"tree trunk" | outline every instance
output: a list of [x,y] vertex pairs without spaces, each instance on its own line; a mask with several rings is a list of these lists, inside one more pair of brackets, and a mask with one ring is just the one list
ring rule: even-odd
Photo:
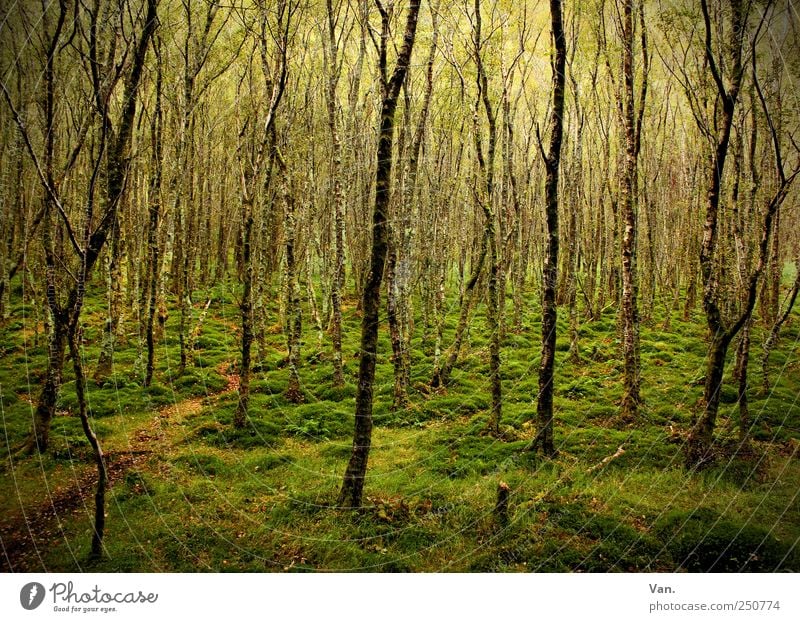
[[356,397],[355,426],[352,453],[345,474],[338,500],[339,505],[355,508],[361,506],[364,482],[371,443],[373,399],[373,389],[377,351],[381,285],[388,244],[388,213],[393,155],[394,119],[398,96],[409,66],[415,37],[420,0],[411,0],[408,12],[403,46],[399,54],[391,79],[387,81],[386,52],[389,41],[389,16],[378,3],[382,18],[381,51],[379,60],[382,90],[382,98],[377,156],[375,200],[373,212],[373,235],[369,270],[362,297],[363,312],[359,369],[359,379]]
[[105,492],[108,478],[103,451],[90,423],[86,395],[86,379],[84,374],[81,353],[78,345],[75,327],[73,326],[68,337],[69,345],[75,376],[75,382],[79,411],[79,415],[84,433],[93,451],[98,477],[95,495],[95,505],[94,526],[91,543],[90,556],[91,560],[102,558],[105,521]]
[[344,197],[341,179],[341,141],[339,135],[337,119],[336,92],[340,74],[339,52],[336,37],[335,18],[332,1],[327,0],[328,37],[326,42],[328,53],[327,61],[329,73],[326,92],[327,98],[328,125],[331,138],[331,154],[330,173],[334,219],[334,256],[333,277],[331,283],[331,304],[332,308],[331,329],[333,348],[334,386],[340,387],[344,385],[342,350],[342,295],[345,283],[345,252],[344,248],[345,226]]
[[282,156],[278,153],[277,158],[279,165],[281,177],[281,191],[284,208],[284,224],[286,263],[285,283],[286,291],[286,326],[289,378],[287,389],[285,394],[288,400],[293,403],[301,403],[303,399],[299,376],[300,354],[300,343],[302,324],[302,315],[297,274],[296,255],[296,231],[295,200],[291,193],[287,167]]
[[711,27],[706,0],[701,0],[706,30],[706,56],[722,100],[722,118],[717,131],[715,150],[710,163],[705,219],[699,261],[704,285],[703,305],[711,338],[711,343],[707,359],[707,368],[704,391],[704,411],[691,433],[687,448],[687,465],[701,467],[712,459],[711,447],[719,402],[719,394],[728,346],[734,335],[724,324],[717,298],[718,276],[715,272],[714,257],[717,245],[720,191],[730,138],[736,102],[742,78],[741,55],[744,19],[740,0],[731,0],[733,25],[735,33],[733,37],[734,46],[730,51],[734,55],[733,82],[729,92],[723,87],[711,46]]
[[543,269],[542,340],[541,360],[539,371],[539,396],[537,405],[538,427],[531,449],[536,451],[540,448],[545,455],[551,457],[556,455],[553,430],[553,388],[557,322],[556,294],[559,241],[559,198],[558,191],[560,159],[563,133],[566,45],[561,12],[561,0],[550,0],[551,26],[555,49],[553,64],[553,107],[550,118],[551,133],[548,153],[544,154],[546,173],[545,188],[547,241]]
[[249,402],[249,393],[251,358],[251,349],[254,338],[253,333],[253,310],[252,291],[253,273],[252,250],[252,233],[254,221],[252,210],[252,205],[245,201],[245,206],[243,210],[244,221],[243,236],[243,259],[245,266],[243,277],[243,291],[240,303],[240,309],[242,325],[241,352],[237,409],[234,418],[234,426],[241,429],[246,425]]
[[148,290],[146,337],[147,357],[144,386],[149,387],[153,379],[155,352],[155,320],[159,287],[161,260],[159,249],[158,231],[160,218],[163,154],[162,129],[162,89],[163,81],[160,51],[160,43],[158,39],[154,47],[157,60],[156,97],[154,110],[151,123],[152,165],[149,194],[149,211],[147,251],[149,255],[149,273],[146,281]]
[[[499,290],[500,274],[496,227],[496,216],[493,205],[494,183],[494,168],[496,148],[496,115],[490,100],[488,79],[482,59],[482,47],[483,43],[481,30],[482,22],[480,0],[475,0],[473,42],[477,73],[476,77],[477,97],[473,118],[475,147],[478,172],[476,179],[476,187],[473,191],[476,204],[484,214],[485,221],[484,225],[485,229],[484,239],[488,241],[489,268],[487,318],[489,337],[491,404],[488,427],[491,432],[498,436],[502,407],[502,387],[500,375],[500,295]],[[485,157],[478,110],[482,106],[487,117],[488,143]]]
[[634,104],[634,83],[633,52],[634,36],[632,0],[623,0],[623,53],[624,109],[623,122],[625,133],[625,168],[622,181],[621,203],[624,226],[622,241],[622,319],[624,375],[624,390],[622,404],[622,418],[629,421],[637,418],[640,401],[640,362],[639,339],[638,284],[636,249],[637,241],[637,208],[635,204],[636,195],[638,150]]
[[441,367],[435,367],[431,383],[432,388],[445,387],[449,382],[451,372],[457,362],[468,322],[470,312],[474,303],[475,292],[476,286],[480,278],[488,250],[489,238],[488,230],[484,230],[481,240],[481,245],[478,257],[469,280],[465,287],[458,321],[453,342],[448,350],[447,355]]
[[748,399],[748,371],[751,337],[750,338],[751,321],[748,321],[742,329],[736,354],[735,377],[738,383],[739,429],[739,436],[740,444],[745,444],[749,439],[751,424]]
[[392,410],[393,412],[405,409],[408,405],[407,385],[405,381],[405,369],[403,355],[403,336],[401,328],[398,309],[400,296],[397,280],[397,251],[395,246],[390,240],[386,268],[387,298],[387,318],[393,354],[392,359],[394,370],[394,384]]
[[61,388],[67,338],[67,327],[64,319],[51,311],[51,325],[49,341],[48,364],[46,378],[39,397],[34,415],[32,433],[30,438],[25,448],[26,453],[37,451],[42,453],[48,449],[50,425],[55,413],[58,396]]
[[122,251],[121,228],[118,214],[111,229],[111,238],[108,251],[107,280],[107,315],[104,325],[102,343],[97,365],[94,375],[94,381],[101,385],[113,372],[113,354],[121,320],[122,306],[121,302],[122,294],[121,264],[122,260]]
[[763,388],[764,393],[769,392],[769,385],[768,364],[770,355],[777,343],[781,327],[787,320],[790,316],[800,290],[800,255],[795,261],[795,267],[796,273],[794,282],[788,296],[788,301],[784,310],[780,317],[775,322],[771,329],[768,337],[764,344],[761,365]]
[[704,386],[703,411],[694,427],[692,437],[688,447],[689,461],[693,466],[701,467],[713,460],[712,444],[720,398],[720,391],[722,386],[725,362],[730,339],[725,335],[715,335],[712,339],[706,359],[706,377]]

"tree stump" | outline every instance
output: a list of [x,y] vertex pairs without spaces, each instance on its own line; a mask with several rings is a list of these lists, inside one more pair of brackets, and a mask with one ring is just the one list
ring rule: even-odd
[[496,521],[499,526],[506,526],[508,522],[509,488],[508,484],[502,481],[498,483],[497,498],[494,512]]

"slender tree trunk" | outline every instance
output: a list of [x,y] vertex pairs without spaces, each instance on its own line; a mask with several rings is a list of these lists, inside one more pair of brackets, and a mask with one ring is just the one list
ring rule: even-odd
[[442,266],[433,272],[436,282],[435,292],[433,296],[433,321],[435,330],[435,334],[433,352],[433,366],[436,371],[440,368],[441,361],[444,324],[444,311],[446,272],[445,268]]
[[243,277],[243,291],[240,303],[240,309],[242,326],[241,353],[237,409],[234,418],[234,426],[238,428],[244,427],[246,423],[249,403],[249,393],[251,362],[251,349],[254,338],[253,331],[253,304],[252,295],[253,273],[252,250],[252,233],[254,222],[252,205],[245,200],[245,205],[243,211],[244,220],[243,235],[243,259],[245,266]]
[[155,340],[154,336],[161,263],[158,234],[161,204],[162,171],[163,157],[162,126],[163,119],[162,112],[162,89],[163,81],[160,51],[160,41],[156,40],[155,48],[157,60],[156,99],[151,125],[152,159],[152,167],[150,184],[148,233],[149,273],[147,281],[148,291],[147,317],[146,334],[147,358],[144,387],[150,386],[154,372],[155,348]]
[[748,370],[751,338],[750,334],[752,321],[748,320],[741,332],[736,354],[735,375],[738,385],[739,429],[739,439],[742,444],[747,442],[750,434],[751,422],[748,399]]
[[570,71],[570,80],[574,97],[575,115],[577,119],[573,152],[573,165],[568,186],[568,195],[570,200],[569,213],[569,221],[568,254],[565,264],[566,272],[565,278],[566,300],[568,307],[569,337],[569,360],[574,365],[578,365],[581,361],[579,348],[579,324],[577,306],[577,291],[578,273],[581,267],[579,244],[579,219],[583,204],[583,136],[585,121],[585,113],[580,103],[580,93],[577,80],[571,70],[575,49],[569,65]]
[[119,333],[122,311],[122,281],[121,277],[122,251],[123,245],[119,214],[117,214],[111,229],[111,238],[108,251],[107,280],[107,315],[104,325],[102,343],[97,365],[94,375],[94,381],[100,384],[112,374],[115,343]]
[[407,387],[404,381],[404,362],[402,357],[403,341],[398,310],[400,295],[398,291],[397,276],[397,250],[390,240],[386,268],[387,300],[387,320],[393,352],[392,361],[394,369],[394,383],[392,411],[399,411],[405,409],[408,405]]
[[290,402],[299,403],[303,401],[303,394],[301,389],[299,376],[300,354],[300,343],[302,324],[302,315],[297,275],[296,254],[296,212],[295,200],[291,193],[288,170],[282,156],[278,153],[277,158],[280,167],[282,200],[284,207],[285,263],[286,268],[285,279],[286,330],[288,357],[289,380],[285,395]]
[[[392,345],[396,348],[395,365],[394,408],[405,408],[408,404],[408,388],[410,383],[411,363],[412,312],[411,307],[412,255],[416,235],[415,216],[419,161],[422,148],[433,90],[433,70],[438,38],[438,4],[431,9],[432,27],[432,38],[426,67],[426,78],[423,101],[409,150],[408,159],[404,173],[402,199],[399,217],[399,232],[394,259],[395,265],[391,272],[387,271],[387,283],[390,289],[389,301],[394,297],[394,315],[396,319],[398,341]],[[389,323],[391,329],[393,321],[390,316]],[[390,263],[392,252],[390,248]]]
[[[659,271],[656,259],[656,246],[655,223],[656,207],[647,186],[647,182],[644,182],[642,192],[642,200],[647,220],[647,226],[646,231],[647,239],[648,269],[646,273],[646,282],[647,292],[643,295],[644,315],[646,323],[651,323],[653,318],[653,312],[655,307],[656,293],[656,287]],[[668,309],[666,314],[665,321],[669,320],[671,315],[672,310]]]
[[93,451],[98,477],[95,498],[94,528],[91,543],[90,558],[95,559],[102,557],[105,522],[105,493],[108,479],[104,455],[98,439],[91,426],[89,419],[86,391],[86,379],[84,374],[81,354],[78,344],[75,327],[72,327],[68,337],[69,347],[74,369],[76,392],[79,410],[79,415],[84,433]]
[[[729,89],[725,88],[718,70],[711,46],[712,33],[706,0],[701,0],[706,30],[706,56],[722,100],[722,118],[718,128],[715,150],[710,163],[705,219],[699,261],[704,285],[703,305],[711,337],[704,390],[704,410],[691,433],[687,448],[687,463],[691,466],[702,466],[712,460],[711,447],[719,404],[719,397],[728,345],[740,327],[726,328],[717,299],[718,276],[715,271],[714,258],[717,245],[720,191],[725,163],[727,156],[736,103],[742,78],[741,58],[744,18],[741,0],[731,0],[733,27],[733,83]],[[732,328],[737,329],[731,335]]]
[[372,427],[373,391],[377,350],[381,285],[388,246],[388,226],[387,219],[390,196],[391,173],[393,160],[394,119],[398,96],[409,66],[415,37],[420,0],[411,0],[408,12],[403,46],[399,54],[391,79],[387,79],[386,52],[389,41],[389,16],[378,2],[382,18],[381,51],[379,58],[382,92],[382,98],[377,156],[375,200],[373,214],[373,234],[369,273],[364,287],[359,376],[356,398],[355,427],[352,453],[345,474],[338,501],[340,506],[360,507],[370,448]]
[[306,294],[308,299],[310,315],[317,332],[318,352],[321,353],[323,346],[323,337],[324,333],[323,320],[320,313],[312,276],[312,266],[311,253],[307,244],[305,254],[305,266],[304,273],[306,290]]
[[[488,243],[489,266],[487,318],[489,335],[490,381],[492,399],[488,427],[491,432],[497,435],[502,414],[502,388],[500,374],[500,296],[499,292],[500,272],[496,226],[496,216],[493,205],[494,185],[494,169],[497,133],[496,128],[496,115],[490,100],[488,79],[483,62],[482,53],[483,42],[481,29],[482,23],[480,0],[474,0],[474,19],[473,42],[477,73],[476,77],[477,97],[473,119],[474,126],[473,130],[478,171],[476,178],[476,187],[473,191],[475,202],[484,215],[485,239]],[[482,105],[487,118],[488,134],[487,148],[484,155],[482,132],[479,121],[479,110]]]
[[501,361],[500,357],[501,341],[501,334],[499,318],[500,310],[499,274],[500,270],[495,230],[493,224],[489,230],[490,246],[490,267],[488,287],[488,299],[487,317],[490,333],[490,367],[491,407],[489,422],[489,428],[495,435],[499,435],[499,428],[502,415],[502,387],[500,371]]
[[563,131],[566,47],[561,10],[561,0],[550,0],[551,29],[555,50],[552,62],[553,74],[553,107],[550,118],[550,141],[548,153],[544,154],[546,173],[545,187],[547,240],[543,271],[542,334],[542,350],[539,374],[539,396],[537,405],[538,427],[531,449],[536,451],[540,448],[545,455],[551,457],[556,455],[553,430],[553,388],[557,314],[556,297],[559,239],[558,196],[559,171]]
[[702,414],[694,428],[689,451],[689,458],[693,466],[702,466],[712,459],[709,451],[713,438],[720,399],[720,392],[722,387],[725,362],[730,341],[729,337],[725,334],[717,334],[712,337],[706,361],[706,376],[703,399],[704,409]]
[[326,42],[328,51],[327,58],[329,72],[326,92],[327,98],[328,125],[331,138],[331,152],[330,173],[332,196],[334,211],[334,257],[333,276],[331,284],[331,304],[332,308],[331,329],[333,348],[334,386],[340,387],[344,385],[342,350],[342,295],[345,283],[345,251],[344,247],[345,225],[344,195],[341,180],[342,152],[337,119],[336,93],[341,69],[336,33],[334,10],[332,0],[327,0],[328,37]]
[[[241,247],[238,270],[243,286],[242,297],[239,304],[242,324],[240,377],[238,401],[233,423],[236,428],[243,428],[247,421],[249,401],[252,345],[255,339],[254,294],[255,261],[254,250],[257,246],[257,239],[253,240],[259,184],[263,184],[265,194],[272,181],[273,164],[277,161],[282,170],[284,182],[286,178],[284,161],[277,148],[277,133],[275,127],[277,110],[283,96],[288,76],[288,55],[293,9],[290,1],[280,0],[277,4],[276,23],[267,24],[268,17],[265,6],[259,5],[260,18],[264,24],[259,41],[262,57],[262,69],[268,77],[265,94],[270,104],[263,120],[253,124],[262,129],[245,140],[249,123],[242,123],[237,109],[238,140],[237,151],[241,189],[241,231],[237,242]],[[277,64],[271,76],[267,61],[267,31],[272,33],[274,44],[278,51]],[[289,191],[286,186],[283,194]]]
[[[43,206],[44,217],[43,242],[45,258],[45,275],[47,306],[49,311],[50,327],[47,375],[37,403],[31,434],[23,449],[26,454],[37,450],[41,453],[48,449],[50,425],[55,414],[56,404],[61,387],[68,329],[67,318],[57,297],[56,276],[56,254],[53,237],[55,229],[54,214],[56,210],[56,198],[46,191]],[[46,182],[52,189],[54,180],[55,88],[55,62],[59,41],[67,15],[66,2],[60,2],[58,19],[48,45],[44,74],[45,87],[44,118],[45,133],[44,160]],[[15,119],[25,143],[30,144],[20,119]]]
[[443,387],[449,383],[450,375],[458,359],[468,323],[469,316],[474,302],[476,287],[482,272],[488,250],[489,238],[488,230],[484,230],[481,240],[481,247],[471,275],[465,287],[458,321],[453,341],[441,366],[435,367],[431,383],[432,388]]
[[767,326],[772,326],[777,321],[780,304],[780,285],[782,272],[781,268],[780,245],[780,211],[775,216],[771,248],[770,257],[764,280],[764,290],[765,294],[764,299],[765,304],[761,307],[765,322]]
[[800,255],[795,262],[795,267],[796,273],[794,282],[788,296],[788,301],[783,312],[773,325],[763,347],[763,352],[761,362],[761,366],[763,390],[766,394],[769,390],[769,385],[768,364],[771,353],[777,343],[781,327],[787,320],[790,316],[800,290]]
[[192,299],[193,287],[192,270],[195,258],[194,249],[193,163],[194,159],[193,135],[194,123],[190,121],[186,158],[187,168],[181,173],[185,176],[181,181],[185,182],[184,200],[182,204],[184,229],[183,234],[181,260],[179,268],[180,282],[179,307],[180,311],[179,332],[180,358],[178,375],[182,375],[193,358],[193,340],[191,334],[192,312],[193,306]]
[[51,315],[48,357],[48,366],[45,381],[40,394],[34,414],[32,434],[25,448],[26,453],[37,451],[41,453],[47,450],[49,446],[49,435],[51,422],[55,414],[57,400],[61,388],[65,354],[67,343],[67,328],[65,320],[59,317],[61,313],[54,313],[51,309]]
[[623,122],[625,133],[625,164],[622,182],[621,203],[624,228],[622,240],[622,319],[624,375],[624,390],[622,404],[622,417],[628,421],[637,418],[640,401],[640,372],[639,327],[637,257],[637,213],[636,198],[638,146],[634,105],[634,84],[633,51],[634,37],[633,0],[623,0],[623,53],[624,109]]

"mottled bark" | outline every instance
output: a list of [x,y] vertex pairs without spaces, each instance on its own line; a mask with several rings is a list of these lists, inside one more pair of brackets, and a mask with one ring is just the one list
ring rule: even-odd
[[[720,194],[724,168],[727,157],[735,109],[741,85],[743,73],[741,61],[744,27],[746,20],[741,0],[730,0],[732,27],[729,49],[732,71],[730,85],[726,86],[714,55],[712,44],[712,27],[706,0],[701,0],[705,29],[706,60],[721,100],[721,117],[717,125],[716,144],[710,163],[705,216],[699,261],[703,285],[703,305],[711,340],[706,362],[706,374],[703,401],[703,410],[692,429],[687,447],[687,465],[701,467],[713,459],[712,444],[719,404],[719,396],[728,346],[744,324],[752,310],[752,305],[748,303],[746,313],[729,325],[723,317],[718,298],[719,276],[715,268],[714,259],[717,248]],[[767,214],[764,244],[768,241],[771,228],[771,216]],[[750,284],[753,289],[757,286],[761,265],[754,274]]]
[[748,393],[748,374],[751,338],[750,335],[751,325],[751,321],[748,321],[743,328],[740,335],[739,343],[737,347],[734,376],[738,383],[737,392],[737,397],[739,412],[739,437],[740,443],[744,444],[749,440],[751,425],[751,419],[749,410]]
[[300,302],[300,293],[298,283],[296,253],[296,210],[295,199],[291,192],[288,168],[282,156],[278,152],[277,157],[281,179],[280,183],[282,200],[284,212],[285,260],[285,293],[286,325],[285,330],[287,341],[289,380],[285,394],[289,402],[298,403],[303,402],[303,395],[300,384],[299,372],[300,358],[300,341],[302,325],[302,312]]
[[394,303],[394,312],[397,328],[397,342],[393,341],[395,363],[394,402],[395,408],[404,408],[408,403],[408,388],[410,383],[412,322],[411,293],[413,249],[416,236],[416,199],[418,187],[419,160],[425,136],[433,90],[433,72],[438,36],[438,4],[431,7],[432,31],[432,38],[426,65],[426,78],[422,105],[409,149],[402,183],[402,199],[397,220],[399,225],[396,237],[396,268],[390,280],[388,271],[387,280]]
[[157,69],[155,103],[151,124],[152,166],[149,191],[147,251],[149,255],[147,286],[147,321],[145,334],[147,350],[147,359],[144,386],[150,386],[154,374],[155,356],[155,322],[160,275],[161,259],[159,251],[158,229],[161,216],[161,202],[163,151],[162,128],[163,119],[162,106],[163,79],[159,40],[154,47],[157,59]]
[[[621,187],[621,208],[624,227],[621,249],[622,261],[622,332],[624,389],[621,408],[623,419],[630,420],[636,419],[641,400],[640,391],[640,379],[641,369],[639,343],[640,322],[638,304],[637,244],[638,222],[636,199],[638,178],[637,170],[640,132],[644,101],[640,101],[639,117],[637,123],[634,98],[634,78],[633,57],[634,35],[633,0],[623,0],[623,106],[623,121],[625,140],[625,164]],[[644,51],[646,59],[646,45]]]
[[93,378],[99,384],[103,383],[112,373],[113,367],[113,355],[122,319],[122,283],[121,274],[122,252],[121,228],[118,214],[111,228],[106,270],[106,287],[107,293],[106,312],[100,353]]
[[553,386],[557,317],[556,296],[559,242],[559,198],[558,189],[560,160],[563,135],[566,47],[561,8],[561,0],[550,0],[551,30],[554,47],[552,66],[553,107],[550,117],[550,141],[547,153],[542,152],[546,170],[545,188],[547,240],[543,269],[542,322],[542,344],[539,374],[539,393],[537,407],[538,426],[536,436],[530,447],[535,451],[541,450],[545,455],[551,457],[556,455],[553,428]]
[[79,415],[84,433],[92,449],[98,476],[95,494],[95,502],[94,523],[91,543],[90,558],[95,559],[102,557],[105,522],[105,494],[108,478],[104,455],[98,439],[91,426],[86,395],[86,379],[83,371],[82,358],[77,339],[76,330],[72,328],[68,338],[71,358],[72,358]]
[[60,310],[57,315],[51,313],[51,319],[48,354],[48,365],[44,383],[35,409],[31,436],[25,447],[26,452],[38,451],[43,453],[49,446],[49,434],[52,419],[55,415],[56,405],[62,382],[67,336],[66,320]]
[[328,118],[328,125],[331,141],[330,178],[334,217],[333,221],[334,233],[334,261],[331,285],[331,332],[333,348],[333,382],[335,386],[343,386],[344,382],[342,352],[342,297],[345,281],[345,251],[344,247],[345,227],[344,195],[341,178],[342,156],[341,142],[337,117],[337,104],[336,93],[341,71],[341,63],[336,28],[336,15],[332,0],[326,0],[327,18],[326,59],[328,73],[328,78],[326,86],[326,99]]
[[[489,377],[492,397],[488,425],[489,430],[495,434],[499,434],[499,426],[502,414],[502,387],[500,373],[500,345],[501,335],[499,318],[500,314],[500,270],[496,229],[496,216],[493,206],[494,170],[497,135],[495,110],[490,100],[488,78],[482,58],[482,22],[480,0],[475,0],[475,9],[473,36],[474,55],[477,69],[476,76],[477,97],[474,116],[474,139],[478,166],[477,187],[473,191],[476,204],[484,214],[485,238],[488,242],[488,261],[489,265],[487,317],[489,336],[489,352],[490,364]],[[486,115],[488,136],[485,155],[478,110],[482,107]]]
[[[241,251],[239,271],[243,287],[242,297],[239,304],[242,325],[239,398],[233,426],[240,428],[246,424],[249,402],[249,387],[252,345],[255,339],[254,294],[255,282],[254,249],[256,242],[253,235],[259,184],[263,184],[265,191],[272,181],[273,163],[277,161],[285,174],[285,164],[277,148],[277,133],[275,127],[278,108],[283,97],[288,77],[288,53],[292,17],[295,5],[286,0],[280,0],[277,5],[275,24],[267,24],[267,13],[260,15],[264,22],[258,43],[261,50],[262,69],[267,79],[264,95],[269,103],[264,119],[256,124],[260,129],[247,139],[246,134],[250,126],[249,122],[242,122],[237,113],[238,136],[237,155],[241,188],[241,232],[240,241]],[[272,33],[273,43],[277,52],[276,65],[272,74],[267,62],[268,30]],[[266,10],[261,5],[258,10]]]
[[247,197],[243,202],[243,216],[244,220],[243,233],[243,257],[244,267],[242,297],[239,305],[240,309],[242,334],[241,339],[241,357],[239,369],[239,380],[237,409],[234,415],[234,426],[239,429],[245,426],[247,419],[249,403],[249,392],[251,368],[251,349],[254,338],[253,329],[253,299],[252,295],[253,273],[252,248],[252,234],[254,222],[252,205]]
[[468,323],[469,315],[474,304],[476,286],[481,276],[486,258],[489,244],[488,231],[484,230],[481,240],[481,246],[470,277],[465,286],[457,325],[453,341],[448,350],[440,367],[435,367],[431,383],[432,388],[443,387],[449,383],[450,375],[458,359]]
[[400,296],[397,281],[397,249],[390,241],[386,266],[385,277],[387,288],[387,320],[393,353],[392,360],[394,371],[394,382],[392,412],[405,409],[408,405],[407,385],[404,381],[404,363],[402,355],[403,345],[403,337],[400,326],[399,313],[398,309]]
[[347,467],[338,500],[340,506],[361,507],[364,482],[371,443],[373,396],[380,304],[380,292],[388,243],[388,226],[387,219],[390,196],[391,173],[393,160],[394,119],[398,96],[409,67],[416,32],[420,0],[411,0],[407,16],[403,45],[398,55],[397,63],[390,79],[387,75],[387,51],[390,36],[389,27],[390,17],[379,0],[375,0],[382,18],[381,44],[379,58],[379,67],[382,94],[375,183],[375,200],[373,212],[373,235],[369,270],[362,297],[363,312],[359,369],[359,379],[356,396],[355,425],[352,454]]
[[763,390],[766,394],[769,389],[769,379],[768,368],[769,358],[773,350],[777,343],[781,328],[790,316],[800,290],[800,256],[795,261],[795,268],[796,272],[795,279],[787,297],[784,310],[774,323],[764,344],[761,362],[761,370],[762,376]]

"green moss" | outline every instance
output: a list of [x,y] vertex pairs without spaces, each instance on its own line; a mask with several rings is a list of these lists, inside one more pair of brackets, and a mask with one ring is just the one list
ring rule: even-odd
[[619,414],[619,408],[613,405],[597,404],[589,404],[585,411],[585,417],[590,420],[608,420]]
[[582,377],[567,384],[567,386],[557,391],[561,394],[569,399],[578,400],[589,397],[595,397],[600,390],[601,386],[600,378]]
[[229,346],[229,340],[225,339],[222,339],[215,335],[210,335],[207,333],[201,335],[195,339],[194,344],[193,343],[195,350],[208,350],[224,348]]
[[724,404],[732,404],[738,402],[738,391],[735,387],[728,385],[721,385],[719,394],[720,398],[720,402]]
[[227,385],[227,379],[214,370],[206,369],[195,369],[186,372],[173,381],[173,386],[182,394],[188,396],[205,396],[222,391]]
[[434,467],[440,472],[450,478],[455,479],[467,477],[473,475],[483,475],[511,467],[525,458],[523,450],[527,445],[527,441],[505,442],[489,436],[480,436],[468,435],[453,437],[446,434],[437,450],[438,463]]
[[248,471],[260,471],[264,472],[269,471],[284,465],[290,465],[296,462],[296,458],[290,454],[284,453],[270,453],[265,455],[253,458],[247,461],[245,465]]
[[350,401],[354,399],[356,395],[356,386],[353,384],[346,384],[341,387],[336,387],[331,385],[327,386],[324,385],[316,390],[316,398],[322,401],[341,402]]
[[[99,571],[286,570],[626,571],[798,569],[795,555],[783,556],[800,535],[800,513],[793,502],[800,465],[790,454],[799,428],[797,322],[787,324],[770,365],[773,387],[762,395],[758,370],[751,368],[751,403],[755,457],[729,456],[698,474],[684,469],[681,443],[666,442],[673,432],[686,432],[701,395],[708,334],[701,314],[684,323],[679,309],[668,332],[642,326],[643,408],[635,423],[621,423],[622,369],[615,307],[581,326],[581,365],[569,362],[566,316],[561,316],[555,379],[555,432],[559,456],[551,461],[525,451],[535,432],[540,328],[536,290],[525,296],[523,332],[507,331],[502,349],[503,441],[486,434],[490,396],[485,300],[479,302],[449,387],[431,393],[432,351],[416,299],[409,408],[392,410],[393,373],[390,344],[383,325],[376,370],[373,439],[362,511],[350,512],[333,508],[351,451],[361,319],[349,299],[344,316],[345,387],[333,388],[330,338],[318,349],[312,325],[304,325],[301,375],[305,404],[288,403],[285,335],[270,329],[255,349],[249,413],[242,430],[232,425],[239,395],[226,384],[238,366],[238,283],[213,287],[213,301],[186,372],[177,377],[179,314],[172,312],[156,355],[156,380],[147,390],[141,387],[141,360],[135,338],[118,344],[114,373],[101,387],[91,381],[87,391],[94,424],[110,456],[126,450],[158,420],[160,426],[153,453],[140,458],[109,490],[108,559],[86,568]],[[44,485],[69,490],[78,472],[92,473],[91,451],[76,415],[72,368],[67,362],[58,415],[53,422],[51,455],[15,461],[14,478],[0,478],[0,513],[19,516],[18,499],[37,500]],[[0,326],[0,387],[7,444],[14,449],[28,436],[33,407],[46,371],[46,340],[40,332],[38,348],[32,347],[31,304],[25,315]],[[61,515],[62,538],[43,554],[48,568],[76,572],[70,552],[87,553],[86,515]],[[99,353],[105,293],[100,280],[89,291],[84,348],[89,376]],[[736,431],[735,383],[729,382],[716,429],[722,447]],[[492,516],[499,480],[512,489],[509,525],[499,530]],[[452,341],[458,309],[454,295],[447,300],[445,347]],[[277,297],[268,297],[265,320],[271,328],[278,320]],[[700,498],[712,514],[689,519]],[[592,469],[622,445],[626,452],[601,468]],[[753,343],[763,342],[763,328],[754,326]],[[652,326],[664,325],[657,304]],[[126,318],[126,331],[135,334],[134,318]]]
[[338,459],[343,459],[349,457],[352,452],[352,443],[346,442],[348,443],[327,443],[320,448],[319,452],[320,456]]
[[290,434],[307,438],[313,440],[322,441],[345,436],[352,432],[352,412],[335,402],[320,402],[299,405],[286,413],[285,431]]
[[281,373],[271,372],[264,378],[251,381],[250,389],[252,394],[262,394],[270,396],[280,396],[286,391],[287,383],[286,377]]
[[174,464],[182,466],[200,475],[216,475],[226,470],[227,468],[224,462],[218,456],[214,455],[191,452],[193,453],[181,455],[173,461]]
[[444,395],[431,398],[424,404],[424,410],[430,413],[434,416],[441,416],[447,418],[452,418],[463,415],[471,415],[486,409],[490,406],[485,395],[477,394],[478,395],[458,396]]
[[235,406],[210,409],[197,419],[186,438],[190,441],[195,439],[213,446],[232,449],[237,448],[268,447],[274,445],[277,441],[282,428],[274,422],[254,415],[252,409],[250,415],[246,420],[244,427],[238,428],[233,425],[233,417]]
[[663,542],[681,568],[692,571],[740,572],[745,571],[770,571],[796,569],[796,560],[787,558],[793,546],[780,542],[764,528],[748,523],[735,523],[722,517],[708,508],[700,507],[690,512],[674,511],[667,514],[654,525],[654,532]]

